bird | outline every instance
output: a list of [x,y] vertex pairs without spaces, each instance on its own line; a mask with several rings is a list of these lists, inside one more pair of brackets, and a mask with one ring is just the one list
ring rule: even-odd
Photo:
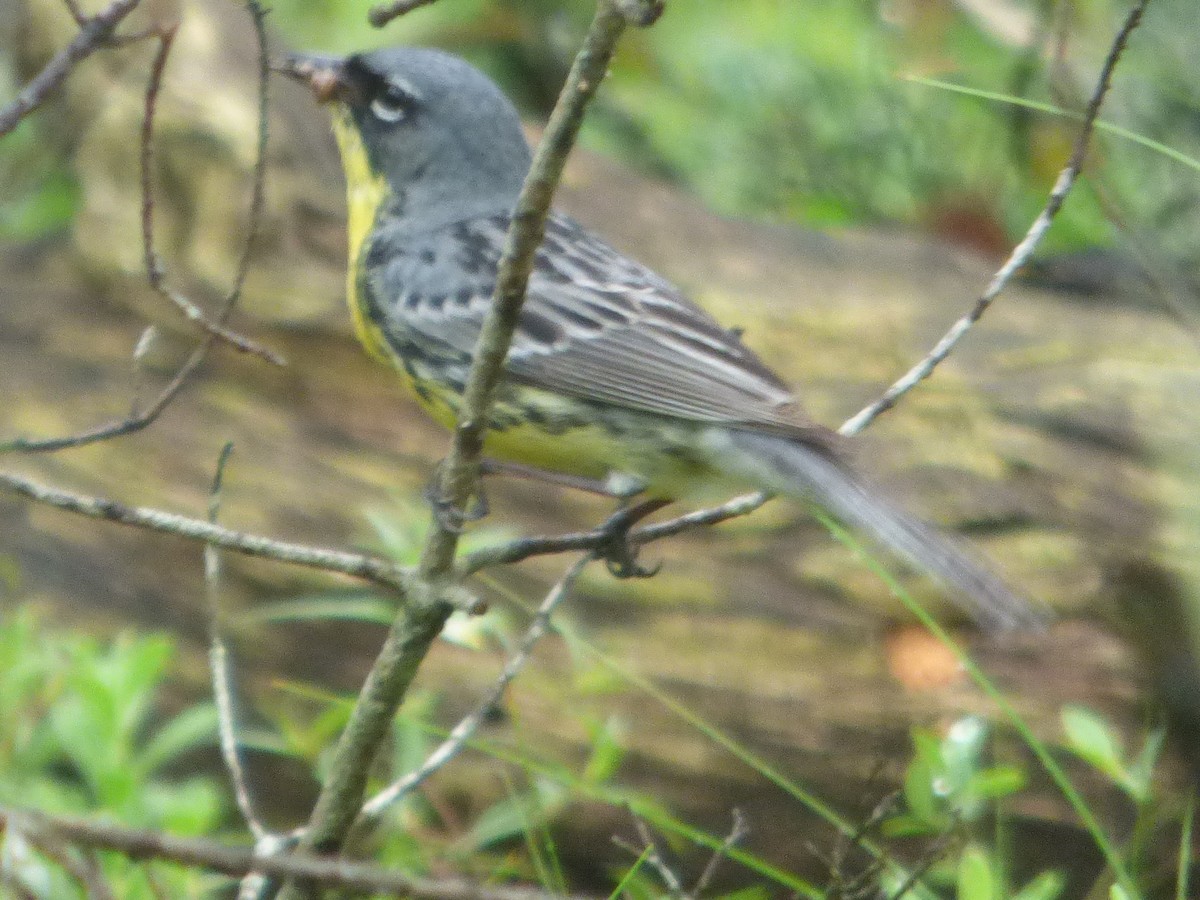
[[[485,437],[484,452],[490,457],[603,483],[652,498],[679,500],[749,487],[811,503],[884,547],[940,584],[981,626],[1002,630],[1037,625],[1041,613],[965,546],[894,504],[852,467],[841,435],[811,420],[791,388],[745,344],[739,331],[725,328],[667,279],[624,254],[561,212],[550,211]],[[446,428],[455,425],[475,347],[493,293],[501,251],[532,156],[517,109],[493,81],[463,59],[436,49],[402,45],[343,57],[291,53],[279,69],[307,86],[328,108],[346,177],[349,235],[347,296],[357,336],[369,354],[394,367],[424,409]]]

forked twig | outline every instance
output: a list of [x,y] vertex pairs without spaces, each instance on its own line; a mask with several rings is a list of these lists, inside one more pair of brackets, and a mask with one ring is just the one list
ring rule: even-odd
[[[261,216],[262,180],[257,170],[264,155],[260,146],[252,197],[249,234],[240,257],[233,285],[225,301],[225,307],[216,321],[211,321],[192,300],[167,286],[163,265],[154,244],[154,128],[159,96],[177,25],[161,27],[155,35],[160,43],[151,65],[146,94],[140,145],[142,245],[144,261],[148,282],[155,292],[178,308],[189,321],[197,324],[209,334],[244,352],[252,353],[276,365],[282,365],[283,361],[278,355],[253,341],[227,328],[224,322],[240,294],[248,266],[249,255],[257,219]],[[261,14],[255,2],[248,5],[257,26],[261,31]],[[259,108],[261,132],[265,132],[265,109]],[[266,56],[265,43],[260,43],[260,52]]]
[[[13,438],[0,442],[0,454],[11,452],[53,452],[111,439],[137,432],[151,425],[175,399],[203,363],[216,340],[228,340],[277,364],[284,363],[277,355],[231,332],[226,336],[208,327],[205,336],[150,404],[140,411],[135,406],[126,417],[65,436],[50,438]],[[246,0],[258,40],[259,56],[258,79],[258,145],[252,180],[252,191],[247,234],[232,286],[214,324],[220,330],[240,297],[250,263],[253,240],[262,217],[266,165],[268,78],[267,40],[263,22],[264,12],[256,0]],[[151,287],[175,303],[188,300],[165,287],[161,266],[153,244],[153,197],[151,181],[153,124],[162,77],[174,34],[174,27],[157,29],[150,34],[159,39],[159,48],[155,56],[147,86],[141,138],[142,206],[143,254]],[[140,365],[136,349],[133,364]]]
[[970,311],[957,320],[926,356],[892,385],[875,401],[846,421],[839,429],[841,434],[857,435],[878,416],[895,406],[899,399],[930,375],[939,364],[945,360],[1019,270],[1026,265],[1041,242],[1082,170],[1099,111],[1110,86],[1115,69],[1132,33],[1138,26],[1149,0],[1138,0],[1115,37],[1106,57],[1096,84],[1086,108],[1080,130],[1067,163],[1060,173],[1044,207],[1006,260],[996,272],[985,290]]
[[357,828],[375,821],[391,806],[409,794],[457,755],[473,737],[490,712],[499,704],[507,687],[527,663],[534,647],[548,630],[551,616],[556,608],[568,595],[575,581],[594,556],[585,554],[571,566],[549,592],[538,609],[525,634],[486,696],[471,713],[461,719],[442,744],[437,747],[418,768],[399,779],[363,805]]
[[50,94],[61,85],[79,62],[106,44],[113,31],[126,16],[136,8],[140,0],[115,0],[107,7],[91,18],[83,18],[76,8],[68,7],[80,25],[80,29],[70,43],[55,55],[43,68],[19,93],[15,99],[0,111],[0,137],[7,135],[26,116],[41,105]]

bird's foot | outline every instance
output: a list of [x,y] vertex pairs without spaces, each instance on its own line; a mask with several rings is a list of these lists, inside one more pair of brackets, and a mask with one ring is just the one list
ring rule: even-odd
[[442,492],[442,464],[439,463],[423,492],[424,499],[429,503],[440,526],[447,531],[456,534],[461,534],[467,524],[478,521],[487,516],[490,510],[488,499],[481,485],[477,487],[466,508],[461,508]]
[[603,558],[610,573],[617,578],[648,578],[656,574],[661,568],[661,562],[647,568],[638,561],[638,547],[629,541],[631,529],[641,520],[670,503],[667,499],[655,498],[631,505],[624,505],[603,524],[600,529],[604,536],[596,551],[598,557]]

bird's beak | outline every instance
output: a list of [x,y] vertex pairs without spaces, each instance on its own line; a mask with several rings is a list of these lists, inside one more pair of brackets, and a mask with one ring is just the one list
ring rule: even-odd
[[272,69],[309,87],[318,101],[324,103],[335,101],[351,102],[358,92],[355,85],[347,75],[345,58],[299,53],[292,53],[272,65]]

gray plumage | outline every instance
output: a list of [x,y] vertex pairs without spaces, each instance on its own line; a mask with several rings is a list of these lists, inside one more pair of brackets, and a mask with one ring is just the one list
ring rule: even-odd
[[[665,422],[677,442],[671,449],[764,488],[814,502],[945,584],[968,610],[988,626],[1009,627],[1037,621],[1029,606],[954,542],[885,501],[849,469],[838,453],[839,436],[809,420],[787,386],[731,332],[723,328],[665,279],[615,250],[565,216],[554,213],[536,259],[521,320],[506,363],[509,389],[522,384],[577,401],[602,420],[610,414],[632,423],[630,441]],[[431,49],[400,48],[353,56],[337,63],[338,94],[364,139],[374,170],[385,175],[392,191],[362,252],[358,290],[365,313],[379,325],[396,355],[420,379],[434,378],[460,392],[490,299],[506,229],[531,157],[515,109],[491,81],[460,59]],[[653,481],[653,471],[623,473]]]

